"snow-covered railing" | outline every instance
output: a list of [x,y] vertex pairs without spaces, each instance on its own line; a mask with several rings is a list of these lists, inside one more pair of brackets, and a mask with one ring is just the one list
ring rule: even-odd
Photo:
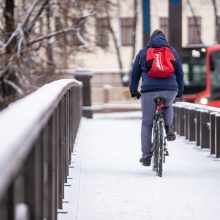
[[210,149],[210,154],[215,156],[216,158],[220,158],[220,108],[212,107],[196,104],[185,102],[177,102],[173,105],[174,107],[174,124],[176,132],[181,136],[185,136],[187,140],[191,141],[195,141],[197,146],[199,146],[202,148],[206,148]]
[[0,112],[0,214],[0,219],[9,220],[9,219],[22,220],[48,219],[57,220],[57,209],[62,209],[62,200],[64,196],[64,183],[67,182],[68,170],[71,158],[70,159],[81,116],[81,83],[75,80],[69,79],[63,79],[48,84],[22,99],[16,102],[11,104],[5,109]]

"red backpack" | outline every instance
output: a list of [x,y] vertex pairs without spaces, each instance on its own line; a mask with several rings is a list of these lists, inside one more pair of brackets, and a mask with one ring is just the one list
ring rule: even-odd
[[147,74],[148,72],[149,76],[156,78],[167,78],[173,75],[175,70],[175,59],[173,54],[170,48],[165,46],[163,47],[157,48],[153,48],[151,47],[147,49],[146,58]]

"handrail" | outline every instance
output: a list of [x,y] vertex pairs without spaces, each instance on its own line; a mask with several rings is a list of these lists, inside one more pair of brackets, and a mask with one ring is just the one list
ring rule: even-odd
[[[68,172],[68,166],[70,162],[71,151],[73,150],[73,145],[79,124],[81,115],[81,83],[73,79],[64,79],[55,81],[44,86],[22,99],[9,105],[9,107],[0,112],[0,132],[1,136],[0,143],[0,217],[3,206],[8,216],[15,215],[13,212],[14,207],[7,207],[4,203],[10,203],[10,197],[16,197],[19,203],[26,203],[30,210],[30,219],[34,219],[40,216],[55,220],[57,208],[62,208],[63,184],[66,180]],[[44,211],[44,207],[34,210],[33,204],[39,206],[45,203],[49,208],[51,202],[53,211]],[[52,197],[57,202],[45,201],[45,195],[48,198]],[[43,190],[43,196],[36,195],[41,192],[38,190]],[[24,191],[22,196],[19,191],[21,187]],[[36,201],[31,200],[31,193],[33,193],[33,197]],[[27,191],[33,187],[33,192]],[[51,186],[54,192],[49,191]],[[31,186],[30,183],[37,184]],[[2,219],[12,219],[6,217]]]
[[177,102],[173,104],[174,110],[174,126],[177,133],[181,136],[185,136],[186,139],[190,141],[194,141],[196,145],[202,148],[206,148],[210,150],[210,154],[217,158],[220,158],[220,138],[219,134],[220,128],[220,108],[185,102]]
[[204,105],[200,104],[198,104],[187,102],[177,102],[172,105],[174,106],[182,106],[191,107],[195,108],[202,109],[210,111],[215,111],[220,113],[220,108],[209,106]]

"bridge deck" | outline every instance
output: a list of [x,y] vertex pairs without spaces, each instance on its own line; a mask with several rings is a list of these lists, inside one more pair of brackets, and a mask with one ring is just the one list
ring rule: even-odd
[[140,113],[103,114],[95,114],[94,119],[82,119],[73,156],[73,162],[70,168],[70,176],[65,191],[64,207],[62,211],[67,211],[67,214],[59,214],[59,220],[147,220],[156,220],[160,219],[175,220],[195,220],[220,219],[219,205],[220,203],[220,161],[211,157],[208,150],[202,150],[193,143],[189,143],[182,137],[178,137],[176,141],[168,144],[170,155],[167,159],[164,169],[164,176],[160,178],[156,176],[149,167],[144,167],[139,164],[140,152]]

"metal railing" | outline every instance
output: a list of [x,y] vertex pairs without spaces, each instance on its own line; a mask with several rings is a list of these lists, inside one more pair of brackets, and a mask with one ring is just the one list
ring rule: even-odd
[[71,158],[72,151],[81,116],[81,83],[75,80],[59,80],[44,86],[35,92],[11,105],[0,113],[0,133],[2,138],[0,140],[0,220],[57,220],[57,210],[62,208],[62,200],[64,197],[64,183],[67,182],[68,170]]
[[174,110],[174,126],[177,133],[181,136],[185,136],[186,140],[193,141],[197,144],[196,145],[202,147],[200,148],[205,148],[210,149],[210,154],[216,157],[216,158],[220,158],[220,108],[210,107],[202,105],[185,102],[178,102],[173,104]]

